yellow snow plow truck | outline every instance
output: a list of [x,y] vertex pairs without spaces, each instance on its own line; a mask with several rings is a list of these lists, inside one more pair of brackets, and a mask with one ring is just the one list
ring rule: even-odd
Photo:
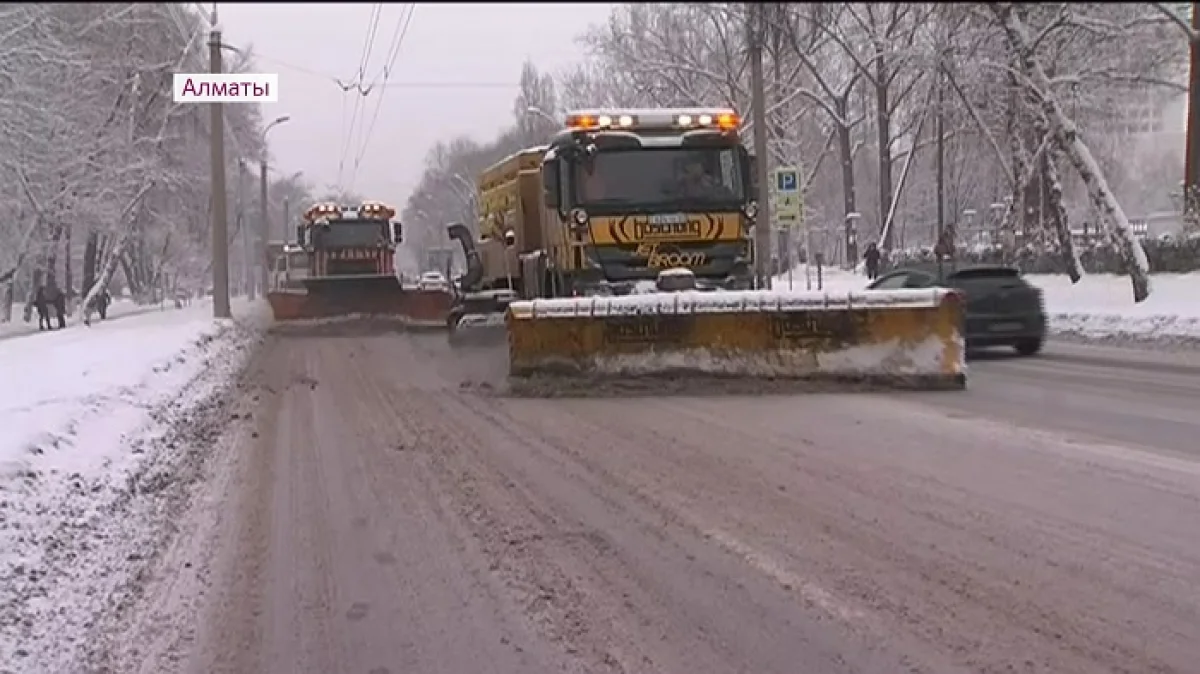
[[484,170],[478,181],[480,221],[477,236],[464,224],[449,225],[449,235],[462,246],[468,269],[456,283],[448,324],[452,344],[507,343],[510,375],[518,378],[545,373],[626,377],[690,374],[743,377],[846,379],[955,388],[965,385],[962,300],[955,292],[942,290],[865,291],[850,293],[777,292],[752,288],[753,228],[757,213],[755,163],[738,138],[739,116],[730,109],[656,109],[648,110],[588,110],[571,113],[549,146],[526,149]]

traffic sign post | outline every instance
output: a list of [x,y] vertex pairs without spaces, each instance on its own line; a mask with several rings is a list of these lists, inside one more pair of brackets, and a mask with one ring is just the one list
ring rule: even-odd
[[788,267],[789,289],[792,284],[791,276],[794,265],[794,243],[793,229],[803,224],[803,196],[801,190],[801,171],[797,166],[777,168],[773,173],[771,183],[773,200],[774,220],[780,229],[786,230],[788,243]]
[[772,183],[774,188],[775,214],[781,224],[795,225],[802,218],[802,196],[800,190],[800,170],[796,167],[782,167],[775,170]]

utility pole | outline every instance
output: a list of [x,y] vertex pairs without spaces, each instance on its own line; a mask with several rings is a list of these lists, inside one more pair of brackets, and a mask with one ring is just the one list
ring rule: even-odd
[[[1192,41],[1190,45],[1190,61],[1189,70],[1188,111],[1185,146],[1185,173],[1183,198],[1184,204],[1184,212],[1194,218],[1200,215],[1200,145],[1200,43]],[[1192,2],[1191,7],[1191,24],[1193,31],[1200,32],[1200,2]]]
[[266,253],[269,235],[268,186],[268,167],[265,157],[260,163],[260,224],[258,240],[258,245],[254,247],[255,254],[254,267],[258,272],[257,278],[264,295],[269,283],[269,271],[266,259]]
[[[223,104],[217,100],[209,104],[211,117],[210,136],[212,229],[211,236],[212,256],[213,318],[232,318],[229,291],[229,277],[227,203],[225,165]],[[217,74],[222,73],[221,34],[215,27],[210,33],[209,45],[210,51],[210,73]]]
[[283,214],[283,219],[282,240],[285,242],[289,240],[291,236],[290,229],[289,200],[289,196],[285,194],[283,198],[282,206]]
[[755,225],[755,253],[754,257],[756,288],[769,288],[771,275],[769,271],[771,247],[770,184],[769,186],[765,88],[762,58],[762,45],[764,28],[763,5],[756,3],[746,3],[747,22],[746,28],[751,70],[753,143],[756,160],[758,209]]
[[[939,54],[939,60],[937,68],[936,91],[935,131],[936,135],[936,187],[937,209],[937,228],[935,245],[940,247],[945,239],[945,215],[944,210],[945,204],[944,189],[945,185],[944,164],[945,145],[944,126],[944,105],[943,70],[944,62]],[[939,265],[941,258],[939,254]]]
[[254,299],[253,289],[251,282],[249,249],[250,245],[249,229],[247,225],[248,219],[245,215],[245,202],[246,168],[244,160],[238,159],[238,176],[236,185],[235,208],[235,222],[237,230],[241,236],[241,265],[239,277],[239,284],[241,292],[248,295],[249,299]]

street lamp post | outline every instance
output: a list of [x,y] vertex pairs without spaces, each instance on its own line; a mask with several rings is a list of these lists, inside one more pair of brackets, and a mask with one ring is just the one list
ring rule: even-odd
[[256,265],[258,280],[265,294],[269,282],[269,270],[266,258],[267,243],[269,236],[268,195],[268,179],[267,148],[266,141],[267,135],[273,128],[290,120],[290,116],[285,115],[277,118],[263,128],[262,137],[263,154],[260,166],[260,224],[258,242],[256,249]]
[[[537,117],[546,120],[551,127],[558,127],[561,123],[550,114],[536,106],[528,106],[525,111],[527,117]],[[527,142],[534,143],[537,139],[533,137],[534,129],[530,126],[526,126],[527,138]]]
[[[290,223],[290,194],[285,193],[282,204],[281,240],[286,242],[292,234],[292,229]],[[290,192],[294,185],[303,175],[303,171],[296,171],[284,181],[288,184],[288,191]]]
[[[223,104],[217,100],[210,104],[210,145],[212,208],[212,229],[211,236],[212,256],[213,318],[231,318],[231,312],[229,292],[228,225],[224,143],[224,121]],[[214,28],[210,33],[210,73],[217,74],[222,73],[221,32]]]

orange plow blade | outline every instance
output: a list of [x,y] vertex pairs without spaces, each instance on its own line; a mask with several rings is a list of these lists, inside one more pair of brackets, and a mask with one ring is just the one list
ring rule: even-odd
[[407,325],[415,327],[445,328],[452,300],[450,293],[402,289],[397,279],[386,277],[363,279],[308,279],[304,289],[278,290],[267,293],[267,298],[276,321],[291,321],[332,319],[345,317],[398,319]]

